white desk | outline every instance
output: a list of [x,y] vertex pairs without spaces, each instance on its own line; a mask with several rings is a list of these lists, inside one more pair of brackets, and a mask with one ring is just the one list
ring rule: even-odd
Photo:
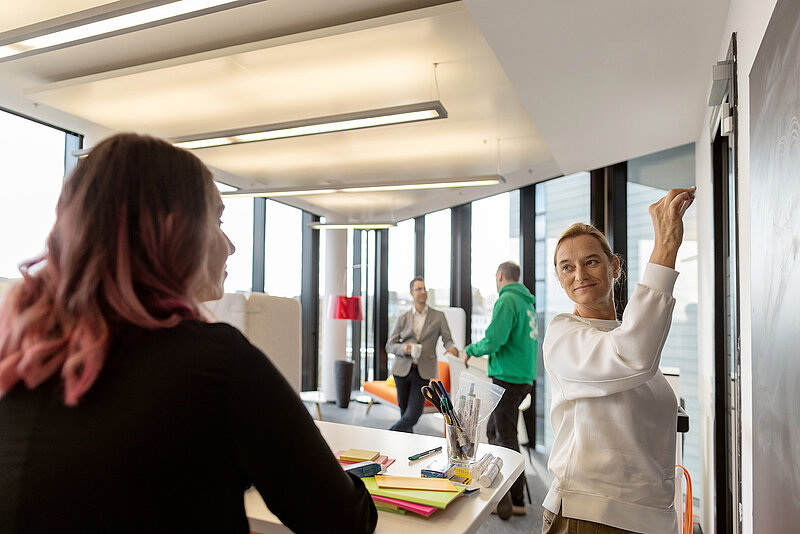
[[[524,468],[524,459],[522,455],[511,450],[481,443],[476,454],[478,458],[488,452],[503,459],[503,468],[490,488],[481,488],[477,495],[460,497],[443,510],[438,510],[428,519],[409,514],[402,515],[379,511],[379,518],[375,532],[380,534],[418,532],[433,527],[437,533],[471,533],[476,531]],[[419,476],[420,469],[435,459],[443,459],[443,452],[409,464],[407,456],[439,446],[446,447],[444,438],[396,432],[318,421],[317,425],[332,451],[360,448],[379,451],[397,460],[387,469],[387,474],[396,475]],[[245,506],[251,531],[266,534],[290,532],[267,508],[257,491],[252,489],[245,493]]]

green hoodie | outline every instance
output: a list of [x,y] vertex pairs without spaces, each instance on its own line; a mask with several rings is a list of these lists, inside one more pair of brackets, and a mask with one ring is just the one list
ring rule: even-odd
[[486,330],[484,339],[466,347],[465,352],[470,356],[489,355],[488,376],[511,383],[522,384],[532,384],[536,376],[536,366],[538,342],[538,333],[536,313],[534,306],[535,298],[523,284],[516,282],[507,284],[501,288],[498,299],[494,306],[491,323]]

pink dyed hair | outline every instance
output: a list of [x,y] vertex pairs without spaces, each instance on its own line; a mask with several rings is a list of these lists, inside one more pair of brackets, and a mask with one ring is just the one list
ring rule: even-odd
[[206,221],[212,216],[213,202],[221,203],[209,171],[195,156],[164,141],[134,134],[119,134],[98,144],[66,180],[57,207],[57,219],[47,241],[46,254],[21,266],[23,280],[8,291],[0,307],[0,396],[22,381],[29,388],[35,388],[60,370],[66,405],[75,405],[98,378],[115,332],[126,323],[149,329],[170,328],[185,319],[202,319],[192,291],[204,262],[208,238]]

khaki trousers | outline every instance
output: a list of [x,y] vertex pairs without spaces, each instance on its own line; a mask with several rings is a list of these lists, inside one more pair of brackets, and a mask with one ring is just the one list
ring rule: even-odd
[[588,521],[562,517],[560,510],[557,515],[544,508],[543,517],[542,534],[635,534],[630,531]]

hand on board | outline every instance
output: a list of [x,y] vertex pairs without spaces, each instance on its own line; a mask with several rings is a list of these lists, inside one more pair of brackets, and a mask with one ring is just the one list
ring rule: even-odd
[[649,207],[649,211],[653,224],[655,236],[655,244],[653,252],[650,258],[650,262],[666,266],[674,269],[678,250],[682,242],[684,231],[683,216],[695,199],[696,186],[684,189],[672,189],[662,198]]

